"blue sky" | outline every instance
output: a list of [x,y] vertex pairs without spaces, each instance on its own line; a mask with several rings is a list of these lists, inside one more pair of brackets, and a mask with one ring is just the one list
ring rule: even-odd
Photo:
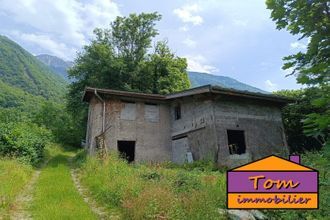
[[275,24],[270,18],[270,11],[266,9],[264,0],[169,0],[165,1],[145,0],[134,1],[130,0],[117,1],[97,0],[84,1],[72,0],[0,0],[0,34],[5,35],[12,39],[34,54],[46,53],[60,57],[66,60],[73,60],[79,50],[93,38],[92,30],[97,27],[106,28],[116,16],[125,16],[131,13],[150,12],[158,11],[163,17],[157,25],[160,33],[156,40],[166,39],[174,52],[179,56],[186,57],[188,61],[189,70],[204,72],[232,77],[240,81],[268,91],[283,89],[295,89],[300,87],[296,82],[294,77],[284,77],[288,72],[281,69],[283,63],[282,57],[306,49],[306,42],[297,41],[298,36],[293,36],[284,30],[280,31],[276,30]]

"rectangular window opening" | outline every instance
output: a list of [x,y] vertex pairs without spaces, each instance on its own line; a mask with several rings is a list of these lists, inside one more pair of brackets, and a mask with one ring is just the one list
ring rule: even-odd
[[230,154],[243,154],[246,152],[246,148],[244,131],[240,130],[227,130],[228,143],[229,151]]
[[117,143],[117,147],[121,157],[125,159],[130,163],[134,161],[135,157],[135,141],[118,141]]
[[174,115],[175,113],[174,117],[175,115],[175,120],[177,120],[181,119],[181,105],[179,104],[177,104],[174,109]]
[[148,104],[146,102],[145,107],[145,111],[144,116],[146,121],[151,122],[159,122],[159,105],[155,104],[156,105]]

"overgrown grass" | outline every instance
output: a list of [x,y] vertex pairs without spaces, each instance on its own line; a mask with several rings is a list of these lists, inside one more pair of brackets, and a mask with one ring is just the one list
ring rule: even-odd
[[52,147],[48,153],[52,158],[43,170],[35,187],[35,191],[33,195],[33,201],[30,208],[30,211],[34,219],[96,219],[96,216],[92,212],[88,206],[83,200],[76,189],[70,175],[70,169],[68,165],[68,159],[76,154],[72,151],[65,151],[58,147]]
[[30,179],[33,172],[32,166],[24,164],[14,159],[0,158],[0,216],[4,217],[4,218],[8,217],[8,212],[10,207],[14,206],[13,202],[18,194],[19,194]]
[[204,167],[191,165],[184,167],[179,167],[168,163],[148,165],[149,164],[129,165],[125,161],[118,158],[116,154],[112,153],[106,160],[99,160],[93,157],[87,157],[83,151],[76,159],[76,163],[81,166],[80,173],[82,182],[90,191],[93,197],[101,204],[107,207],[112,213],[116,213],[122,219],[220,219],[225,217],[219,215],[218,208],[225,208],[225,174],[217,171],[212,171],[212,166],[206,166]]
[[[216,171],[215,167],[211,163],[203,161],[191,164],[186,164],[182,166],[175,165],[171,163],[155,164],[142,164],[130,165],[118,158],[116,154],[112,153],[106,160],[102,160],[88,156],[82,151],[76,158],[76,164],[80,166],[80,174],[82,183],[89,189],[93,197],[101,204],[108,207],[111,212],[116,214],[123,219],[217,219],[226,218],[226,216],[222,216],[218,213],[219,208],[225,208],[226,200],[225,189],[226,187],[224,171]],[[265,210],[265,214],[271,219],[328,219],[330,212],[329,206],[330,202],[330,181],[329,177],[330,171],[330,152],[328,148],[318,152],[309,152],[302,155],[302,164],[318,169],[320,173],[320,206],[319,210],[274,210],[276,211]]]

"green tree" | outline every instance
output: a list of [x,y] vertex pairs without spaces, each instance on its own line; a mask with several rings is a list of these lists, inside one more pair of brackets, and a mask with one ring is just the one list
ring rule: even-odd
[[271,17],[276,23],[278,29],[287,29],[291,34],[300,36],[299,40],[308,39],[307,51],[291,55],[283,58],[285,62],[283,69],[293,69],[291,74],[295,74],[297,78],[297,82],[308,86],[318,88],[316,97],[309,103],[317,108],[325,109],[321,112],[315,112],[308,114],[304,121],[304,130],[307,135],[317,137],[323,140],[323,145],[330,145],[329,135],[330,131],[330,69],[330,9],[329,1],[325,0],[266,0],[267,8],[271,10]]
[[111,28],[110,32],[112,37],[110,38],[111,42],[115,47],[119,57],[122,57],[127,67],[127,71],[130,72],[134,71],[137,66],[140,62],[144,61],[147,51],[151,46],[152,40],[158,33],[157,29],[155,29],[155,22],[160,20],[161,16],[156,13],[142,13],[138,15],[134,14],[130,14],[129,17],[117,17],[115,21],[111,24]]
[[[84,128],[87,118],[87,105],[81,101],[82,94],[86,86],[149,93],[159,93],[164,94],[182,90],[190,87],[190,83],[186,71],[187,64],[186,59],[178,57],[171,51],[165,41],[157,42],[152,50],[152,42],[154,38],[158,33],[155,27],[156,23],[162,17],[157,13],[142,13],[138,15],[132,13],[127,17],[118,17],[115,21],[111,23],[109,29],[94,29],[95,38],[90,45],[85,46],[83,51],[80,53],[75,61],[75,65],[69,70],[69,77],[73,79],[73,83],[69,86],[68,103],[68,109],[73,115],[80,128]],[[80,132],[83,136],[84,129]]]
[[171,52],[170,48],[168,46],[166,41],[159,41],[156,45],[153,53],[148,56],[145,62],[140,66],[138,79],[140,77],[139,90],[149,93],[166,94],[183,90],[189,87],[190,84],[188,76],[186,73],[187,65],[186,59],[175,56],[175,54]]
[[291,90],[283,90],[275,92],[275,94],[292,98],[296,100],[294,103],[291,103],[283,108],[282,111],[283,122],[287,136],[288,144],[290,148],[290,152],[302,152],[305,150],[317,150],[321,148],[324,141],[320,136],[312,137],[314,136],[306,136],[304,133],[304,126],[303,122],[307,115],[313,113],[323,112],[325,110],[312,105],[309,103],[314,99],[318,92],[319,88],[307,88],[309,89]]
[[44,127],[51,131],[55,141],[58,143],[67,144],[72,146],[80,144],[81,137],[79,131],[79,129],[77,130],[72,117],[65,109],[65,105],[56,103],[48,101],[41,104],[39,111],[33,115],[32,121],[41,127]]

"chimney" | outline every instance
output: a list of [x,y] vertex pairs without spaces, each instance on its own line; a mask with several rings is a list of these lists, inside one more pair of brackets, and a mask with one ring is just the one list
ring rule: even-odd
[[300,156],[298,155],[290,155],[289,159],[290,161],[295,163],[300,164]]

